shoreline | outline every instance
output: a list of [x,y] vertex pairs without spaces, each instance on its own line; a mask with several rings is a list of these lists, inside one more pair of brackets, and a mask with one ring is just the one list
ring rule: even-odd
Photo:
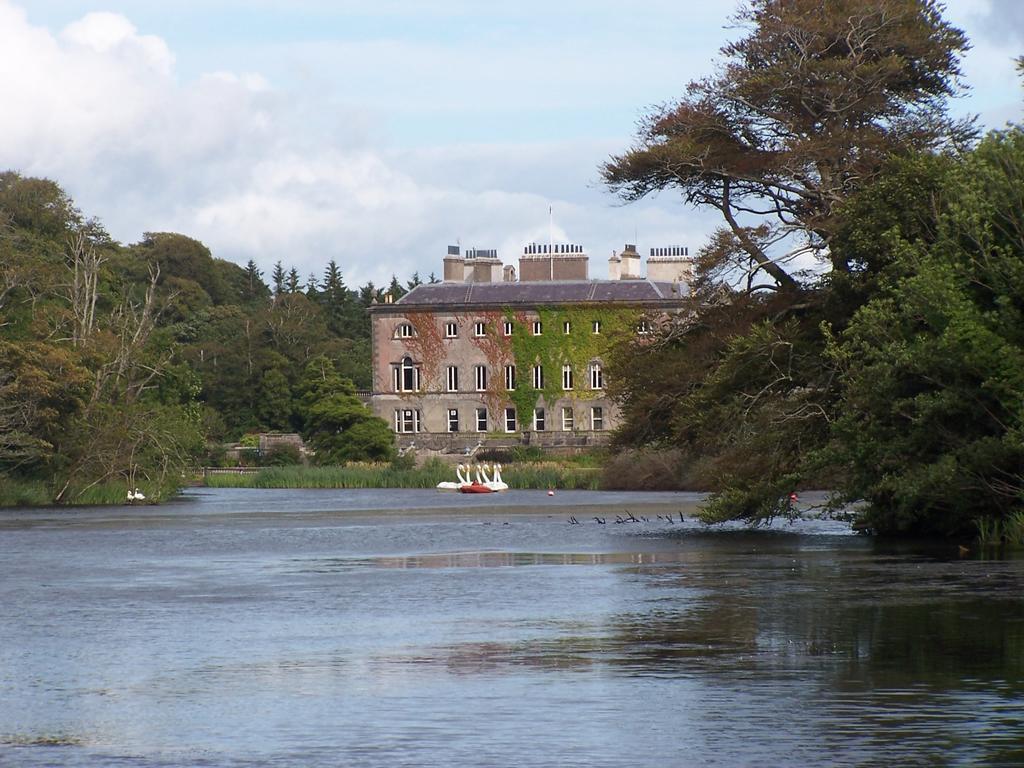
[[[196,487],[188,489],[172,500],[158,504],[90,506],[0,507],[0,529],[45,525],[64,526],[78,524],[198,524],[220,522],[314,521],[418,518],[492,517],[605,516],[632,512],[649,516],[682,513],[691,519],[707,494],[699,493],[592,491],[558,491],[555,496],[548,496],[546,491],[507,491],[482,497],[425,489],[387,489],[343,490],[321,489],[256,489],[248,488],[216,489]],[[266,501],[287,500],[292,504],[277,504],[272,508],[254,509],[249,499],[256,496]],[[219,498],[216,508],[199,511],[196,502],[209,501],[211,496]]]

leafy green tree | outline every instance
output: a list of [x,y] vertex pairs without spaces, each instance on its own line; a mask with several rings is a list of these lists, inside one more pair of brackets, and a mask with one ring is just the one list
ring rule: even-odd
[[316,452],[316,461],[320,464],[341,464],[351,461],[389,461],[395,455],[394,436],[388,424],[383,420],[372,415],[354,394],[339,392],[315,403],[307,412],[307,422],[312,425],[307,434],[306,439]]
[[74,227],[83,223],[82,215],[66,192],[55,182],[48,179],[25,177],[14,171],[0,172],[0,209],[6,214],[11,226],[39,235],[60,240]]
[[845,469],[844,497],[868,501],[863,524],[880,532],[953,534],[969,531],[977,518],[1003,518],[1024,508],[1024,246],[1024,212],[1019,191],[1024,187],[1024,134],[1019,128],[989,136],[963,163],[954,176],[935,219],[935,237],[911,239],[894,234],[887,244],[900,273],[858,312],[849,326],[829,347],[842,375],[842,400],[833,429],[832,458]]
[[289,428],[289,421],[292,411],[292,395],[290,386],[287,378],[282,371],[275,367],[264,372],[260,383],[257,404],[257,414],[261,422],[272,429],[283,430]]
[[30,474],[40,471],[52,471],[52,462],[60,462],[60,453],[70,422],[83,410],[90,392],[90,372],[72,350],[40,342],[13,343],[0,340],[0,472],[16,472]]
[[307,366],[301,384],[300,411],[304,425],[303,436],[316,453],[316,461],[320,464],[337,464],[352,461],[388,461],[395,455],[394,436],[387,422],[372,415],[369,410],[359,399],[351,382],[338,375],[332,362],[323,356],[311,360]]

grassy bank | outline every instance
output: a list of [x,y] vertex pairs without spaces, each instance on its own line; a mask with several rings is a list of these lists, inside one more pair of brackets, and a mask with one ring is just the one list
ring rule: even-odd
[[[206,477],[206,486],[220,488],[339,489],[392,488],[435,488],[439,482],[456,480],[454,468],[436,461],[417,468],[396,468],[389,465],[359,465],[316,467],[293,466],[265,468],[254,474],[212,474]],[[513,489],[596,489],[600,487],[600,471],[595,469],[547,464],[526,464],[502,469],[502,478]]]
[[[55,499],[60,490],[43,481],[18,479],[0,478],[0,507],[18,507],[51,506],[57,503]],[[121,482],[110,482],[95,485],[85,488],[70,487],[64,491],[60,504],[66,506],[107,506],[125,504],[127,487]],[[140,486],[140,490],[147,496],[146,501],[141,503],[156,503],[167,499],[176,494],[176,489],[162,494],[153,488]]]

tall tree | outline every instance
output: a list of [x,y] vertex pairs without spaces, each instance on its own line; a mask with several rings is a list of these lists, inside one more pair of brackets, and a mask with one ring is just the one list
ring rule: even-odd
[[275,367],[264,372],[258,391],[257,412],[261,422],[272,429],[282,430],[288,427],[292,409],[292,393],[287,379],[283,372]]
[[247,292],[246,295],[248,300],[253,300],[265,294],[266,287],[262,280],[263,272],[259,270],[255,262],[250,259],[245,266]]
[[293,294],[301,292],[301,287],[299,274],[296,268],[292,267],[289,271],[286,280],[286,287],[288,292]]
[[316,461],[320,464],[336,464],[365,460],[378,461],[391,459],[395,456],[394,435],[387,423],[372,414],[356,395],[352,382],[338,375],[333,363],[325,357],[320,356],[309,360],[300,384],[301,396],[299,410],[304,426],[303,435],[316,452]]
[[751,287],[794,288],[799,284],[790,261],[800,254],[813,253],[829,261],[834,271],[849,270],[848,254],[829,250],[840,203],[876,177],[889,154],[964,142],[973,135],[970,122],[949,117],[947,99],[960,93],[960,58],[969,46],[963,33],[943,20],[937,0],[750,0],[735,19],[747,36],[722,48],[724,61],[714,76],[691,83],[680,101],[652,110],[640,124],[637,146],[602,166],[604,181],[626,200],[636,200],[656,190],[678,189],[688,204],[717,210],[724,220],[723,229],[704,255],[704,273],[716,279],[740,265],[752,278],[767,275],[769,283],[751,282]]
[[333,303],[340,303],[346,290],[340,269],[334,259],[331,259],[326,267],[322,281],[322,292],[327,301]]
[[391,295],[393,301],[397,301],[408,292],[407,291],[398,280],[394,274],[387,290],[387,293]]
[[375,287],[373,282],[369,281],[363,286],[359,287],[359,298],[360,304],[364,307],[369,307],[374,300],[377,299],[378,291]]
[[275,299],[285,292],[287,276],[279,259],[275,264],[273,269],[271,278],[273,286],[273,290]]
[[892,252],[892,278],[857,312],[849,326],[829,347],[842,378],[839,416],[833,423],[832,457],[843,469],[841,486],[847,499],[865,500],[864,519],[869,528],[888,533],[969,533],[979,518],[1004,520],[1024,511],[1024,223],[1024,131],[1013,129],[987,137],[946,180],[946,187],[933,208],[932,227],[893,228],[884,241]]

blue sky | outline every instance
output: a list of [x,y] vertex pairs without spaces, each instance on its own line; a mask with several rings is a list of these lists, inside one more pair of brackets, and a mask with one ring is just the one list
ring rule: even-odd
[[[734,2],[679,3],[660,0],[490,3],[447,1],[210,0],[157,3],[138,0],[0,0],[0,101],[13,107],[0,125],[0,165],[62,181],[87,213],[101,216],[116,238],[131,243],[148,230],[175,230],[201,238],[220,256],[242,262],[252,257],[267,269],[278,258],[308,274],[335,257],[353,283],[439,270],[446,243],[493,248],[511,262],[525,241],[547,238],[547,206],[554,208],[556,235],[589,247],[592,276],[602,276],[606,255],[636,237],[642,247],[684,244],[696,250],[716,223],[711,215],[686,209],[670,194],[622,207],[597,184],[597,167],[607,156],[628,146],[643,108],[679,96],[688,81],[710,73],[718,47],[739,33],[726,27]],[[1019,118],[1024,100],[1010,59],[1024,50],[1024,3],[1008,0],[960,0],[948,3],[947,17],[966,30],[974,45],[963,66],[974,94],[956,105],[994,127]]]

